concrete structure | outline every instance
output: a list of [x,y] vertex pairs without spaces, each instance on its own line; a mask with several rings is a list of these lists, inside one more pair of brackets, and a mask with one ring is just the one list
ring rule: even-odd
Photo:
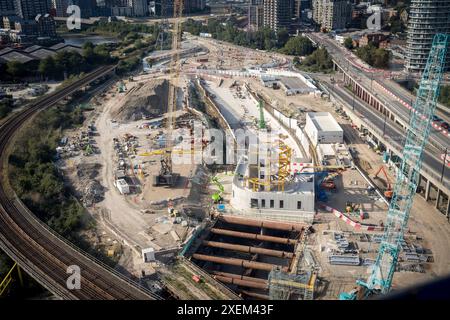
[[148,3],[148,1],[146,0],[129,0],[128,5],[128,6],[132,7],[133,11],[133,16],[138,17],[140,17],[147,16],[149,12]]
[[255,215],[272,219],[282,220],[311,222],[314,215],[314,203],[315,199],[314,184],[314,174],[292,175],[286,183],[283,191],[280,191],[276,188],[270,189],[266,186],[260,186],[259,190],[255,191],[249,184],[249,180],[256,177],[260,177],[264,175],[264,168],[247,163],[248,158],[244,156],[239,162],[236,169],[232,184],[232,196],[230,202],[231,206],[245,215],[251,216]]
[[313,10],[313,19],[322,29],[327,31],[339,29],[345,29],[351,20],[351,5],[349,1],[345,0],[313,0],[312,4]]
[[305,130],[309,138],[314,145],[321,144],[326,144],[343,143],[343,130],[337,122],[330,113],[326,112],[318,112],[316,113],[308,112],[306,116],[306,121]]
[[263,0],[252,0],[249,2],[248,15],[248,25],[249,29],[253,30],[257,30],[261,28],[263,26],[264,16],[264,11]]
[[292,8],[291,7],[291,0],[265,0],[263,5],[264,7],[264,17],[263,22],[264,26],[270,28],[276,32],[281,29],[285,29],[289,31],[291,23]]
[[155,252],[154,248],[151,247],[149,248],[142,249],[142,254],[143,262],[145,263],[149,262],[153,262],[156,260],[155,257]]
[[121,194],[129,194],[130,192],[130,188],[128,184],[125,179],[119,179],[117,180],[116,181],[116,186]]
[[69,0],[52,0],[52,7],[55,9],[57,18],[58,17],[66,17],[67,15],[67,8],[69,4]]
[[359,46],[365,46],[369,44],[370,43],[372,43],[376,45],[380,45],[380,43],[384,41],[388,38],[389,34],[379,33],[370,33],[363,35],[359,40]]
[[[408,121],[407,112],[401,113],[401,107],[396,107],[396,102],[392,103],[388,103],[385,99],[382,94],[376,93],[368,86],[364,86],[359,79],[347,70],[346,65],[340,63],[333,59],[337,71],[342,74],[344,83],[351,86],[355,93],[356,97],[360,98],[362,102],[357,101],[356,106],[363,108],[360,112],[355,112],[352,107],[352,99],[351,95],[345,95],[340,91],[334,91],[335,95],[340,103],[344,106],[344,110],[350,117],[355,125],[369,132],[370,138],[378,145],[386,149],[390,159],[397,157],[401,157],[402,146],[399,142],[404,135],[403,129],[408,127]],[[418,194],[422,196],[426,201],[433,202],[436,208],[450,220],[450,185],[449,170],[442,171],[443,161],[435,158],[433,153],[426,149],[419,182]],[[429,139],[429,144],[442,149],[441,140],[441,133],[437,133]],[[384,125],[383,118],[388,119],[400,126],[402,130],[388,122]],[[391,159],[389,164],[394,164]]]
[[49,0],[15,0],[15,6],[16,14],[20,17],[27,20],[34,20],[38,14],[44,15],[49,13],[51,8],[51,4]]
[[[15,13],[14,0],[0,0],[0,20],[1,18],[1,17],[6,16],[14,15]],[[1,23],[1,20],[0,22]],[[0,26],[1,28],[1,25]]]
[[[450,0],[412,0],[409,15],[407,31],[407,44],[406,55],[407,57],[405,67],[408,72],[422,72],[425,66],[432,43],[433,38],[436,33],[450,33]],[[447,70],[449,69],[450,63],[450,54],[447,54]]]
[[[155,0],[154,5],[154,11],[156,16],[169,16],[167,17],[173,16],[173,0]],[[206,0],[184,0],[184,13],[187,14],[191,13],[200,12],[204,10],[206,5]],[[213,9],[211,9],[211,13],[213,13]],[[163,12],[165,9],[165,13]]]

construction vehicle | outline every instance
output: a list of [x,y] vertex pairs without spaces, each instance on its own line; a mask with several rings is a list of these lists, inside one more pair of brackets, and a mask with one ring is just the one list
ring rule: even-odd
[[219,203],[223,200],[222,196],[224,191],[224,187],[223,186],[219,181],[216,175],[211,179],[211,183],[212,182],[218,187],[219,191],[214,193],[211,197],[215,204]]
[[176,72],[173,76],[174,82],[169,88],[167,115],[167,128],[166,136],[170,138],[166,142],[166,148],[165,152],[162,156],[160,162],[161,165],[159,174],[153,177],[153,186],[166,186],[171,187],[175,186],[180,175],[173,173],[172,160],[172,143],[171,139],[174,126],[174,118],[173,114],[176,110],[177,85],[179,77],[179,68],[178,64],[179,60],[179,53],[181,49],[181,42],[182,38],[181,27],[181,19],[184,6],[184,0],[175,0],[173,5],[174,15],[172,45],[172,49],[174,53],[172,57],[169,70]]
[[121,93],[125,92],[127,88],[126,87],[125,83],[122,81],[121,80],[118,84],[118,92]]
[[445,67],[446,52],[450,41],[450,34],[437,34],[433,37],[433,41],[417,94],[407,129],[405,142],[401,155],[401,161],[394,186],[392,198],[389,207],[383,235],[375,262],[371,267],[371,272],[368,280],[357,280],[358,290],[347,293],[341,293],[339,297],[342,300],[366,299],[376,294],[386,294],[391,290],[393,277],[398,260],[413,201],[417,189],[419,176],[423,160],[423,151],[430,135],[434,113],[436,109],[440,86]]
[[391,182],[383,165],[382,164],[375,174],[374,178],[377,179],[378,177],[378,175],[381,171],[384,175],[387,186],[387,188],[384,192],[384,195],[386,199],[390,200],[392,198],[393,194],[392,188],[391,186]]

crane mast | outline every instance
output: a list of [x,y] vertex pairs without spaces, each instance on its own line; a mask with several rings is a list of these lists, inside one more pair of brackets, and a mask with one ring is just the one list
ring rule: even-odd
[[177,108],[177,91],[180,72],[178,64],[179,60],[179,53],[181,46],[182,37],[181,28],[181,20],[184,7],[184,0],[174,0],[173,13],[174,20],[172,38],[172,50],[173,52],[171,62],[169,68],[172,82],[169,86],[167,115],[166,136],[166,148],[161,160],[161,167],[159,175],[155,177],[153,184],[155,186],[161,185],[174,186],[180,174],[173,173],[172,162],[172,141],[175,117],[174,119],[174,113]]
[[[423,73],[413,110],[410,118],[402,153],[402,161],[396,176],[396,180],[393,191],[392,199],[389,206],[385,230],[379,249],[377,258],[372,268],[370,276],[366,282],[360,280],[356,283],[361,286],[358,298],[364,298],[377,293],[385,294],[390,291],[394,274],[410,212],[418,184],[419,175],[422,164],[423,152],[430,135],[432,120],[438,100],[441,79],[444,71],[446,54],[450,36],[446,34],[435,34],[425,69]],[[357,292],[349,294],[344,292],[339,298],[347,300],[356,299]]]

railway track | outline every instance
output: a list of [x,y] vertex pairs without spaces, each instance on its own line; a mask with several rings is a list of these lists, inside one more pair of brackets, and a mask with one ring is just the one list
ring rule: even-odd
[[[106,75],[114,70],[115,66],[105,66],[97,69],[84,77],[61,89],[32,103],[23,110],[11,116],[1,124],[0,129],[0,247],[29,274],[50,291],[62,299],[94,299],[99,300],[122,299],[135,299],[144,300],[161,298],[145,288],[127,278],[81,250],[57,234],[37,218],[18,198],[9,185],[7,172],[9,154],[8,149],[13,140],[15,135],[23,125],[41,111],[54,105],[59,101],[95,80]],[[66,282],[69,276],[66,269],[73,264],[80,268],[81,276],[81,288],[71,290],[67,288]]]

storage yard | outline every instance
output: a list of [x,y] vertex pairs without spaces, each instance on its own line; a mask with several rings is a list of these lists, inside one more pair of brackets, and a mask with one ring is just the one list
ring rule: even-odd
[[[58,163],[67,181],[98,224],[88,236],[92,242],[101,243],[107,254],[116,259],[120,267],[137,277],[141,277],[176,298],[193,299],[338,299],[340,293],[352,290],[358,278],[367,278],[369,267],[374,264],[385,225],[391,187],[395,172],[368,143],[363,133],[324,96],[309,77],[287,70],[285,57],[233,46],[207,39],[185,35],[188,50],[183,53],[180,78],[176,83],[177,108],[168,113],[169,92],[176,81],[160,67],[145,66],[145,73],[121,81],[89,102],[94,111],[85,111],[85,126],[66,134],[58,149]],[[416,199],[394,278],[394,288],[400,288],[445,274],[450,267],[450,254],[445,244],[450,242],[450,224],[422,199]],[[175,159],[170,165],[170,174],[162,175],[167,154]],[[228,137],[225,142],[207,130],[218,129]],[[230,162],[222,163],[222,155],[236,151]],[[213,161],[193,159],[207,153]],[[254,70],[270,70],[270,78]],[[218,145],[226,148],[221,151],[210,151]],[[201,129],[195,132],[197,123]]]

